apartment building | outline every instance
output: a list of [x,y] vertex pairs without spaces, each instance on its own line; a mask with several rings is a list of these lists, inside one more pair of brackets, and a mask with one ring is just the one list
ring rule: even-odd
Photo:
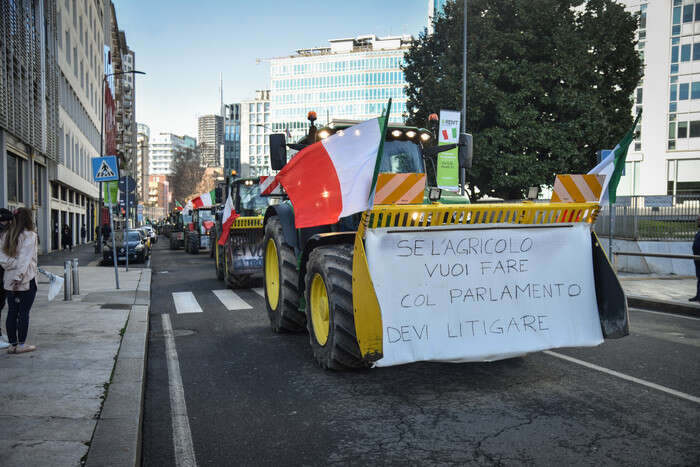
[[223,167],[223,160],[222,149],[224,142],[224,120],[222,115],[211,115],[199,116],[198,123],[198,141],[201,159],[203,167]]
[[274,131],[271,122],[270,90],[257,90],[254,99],[241,101],[240,140],[240,171],[241,177],[252,177],[271,174],[269,145],[268,136]]

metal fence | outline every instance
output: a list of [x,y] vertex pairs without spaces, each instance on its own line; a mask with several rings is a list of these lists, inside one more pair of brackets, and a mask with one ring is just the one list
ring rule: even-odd
[[[690,196],[682,195],[670,196],[641,196],[617,197],[616,203],[612,206],[614,212],[613,221],[613,237],[632,240],[671,240],[684,241],[693,240],[695,234],[698,230],[695,220],[700,213],[700,196],[696,195]],[[608,236],[610,227],[610,207],[602,204],[594,229],[599,236]]]

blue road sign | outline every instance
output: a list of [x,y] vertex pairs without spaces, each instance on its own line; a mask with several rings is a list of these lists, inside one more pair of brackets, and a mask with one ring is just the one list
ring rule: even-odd
[[117,156],[105,156],[101,157],[92,158],[92,164],[94,180],[98,182],[119,180],[119,175],[117,161]]

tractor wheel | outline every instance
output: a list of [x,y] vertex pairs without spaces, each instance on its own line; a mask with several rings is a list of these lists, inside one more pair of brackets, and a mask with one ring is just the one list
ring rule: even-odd
[[200,244],[200,238],[197,234],[193,234],[190,240],[190,250],[191,254],[199,254]]
[[169,249],[172,250],[177,250],[176,241],[172,235],[169,239]]
[[315,359],[324,369],[341,370],[368,366],[362,360],[355,329],[352,295],[352,263],[353,249],[352,245],[335,245],[316,248],[311,252],[307,265],[305,280],[305,290],[307,325],[310,341]]
[[216,248],[218,240],[218,236],[214,234],[210,234],[209,237],[209,254],[210,258],[214,258],[215,254],[215,252],[214,248]]
[[216,248],[215,258],[215,262],[216,274],[218,280],[224,280],[224,247],[215,244],[213,248]]
[[265,229],[263,244],[263,271],[266,305],[272,330],[276,332],[295,332],[303,330],[306,321],[305,314],[299,310],[298,272],[296,266],[296,258],[293,248],[285,243],[281,223],[277,217],[273,217],[268,222]]

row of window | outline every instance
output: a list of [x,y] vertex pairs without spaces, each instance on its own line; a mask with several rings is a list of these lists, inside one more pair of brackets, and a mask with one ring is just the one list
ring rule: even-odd
[[673,25],[678,25],[682,23],[689,23],[694,21],[700,21],[700,2],[696,2],[695,4],[690,3],[683,6],[681,0],[674,0],[674,6],[672,16]]
[[275,65],[271,66],[271,77],[274,78],[282,76],[312,74],[327,73],[341,73],[349,71],[375,70],[386,69],[397,69],[405,65],[404,56],[386,56],[382,57],[372,57],[357,59],[346,59],[324,62],[287,64]]
[[270,107],[270,103],[268,102],[259,102],[257,103],[249,103],[248,111],[251,113],[257,112],[260,113],[264,111],[269,113]]
[[77,125],[79,129],[88,140],[95,150],[100,146],[100,133],[89,116],[85,108],[63,74],[62,73],[59,82],[59,102],[61,106],[68,114],[73,122]]
[[680,62],[684,62],[700,60],[700,43],[695,43],[693,44],[684,44],[679,46],[677,45],[672,46],[671,51],[671,63],[678,63],[680,58]]
[[676,149],[676,139],[695,138],[700,138],[700,120],[698,121],[687,121],[677,122],[673,121],[669,122],[669,134],[668,149],[671,150]]
[[293,93],[278,95],[273,95],[273,102],[278,105],[293,104],[310,104],[318,102],[351,101],[362,101],[395,98],[405,98],[405,87],[391,87],[329,91],[311,93]]
[[670,84],[670,101],[684,100],[693,99],[691,100],[700,99],[700,82],[691,82],[693,83],[688,83]]
[[[336,118],[359,118],[360,116],[375,115],[381,114],[386,106],[386,101],[382,102],[370,103],[339,103],[328,105],[320,105],[315,109],[318,115],[323,116],[328,115],[330,119]],[[299,107],[283,109],[276,109],[273,113],[273,120],[277,122],[284,121],[305,120],[309,109],[305,106],[299,106]],[[390,120],[398,122],[403,121],[401,116],[406,110],[406,106],[405,102],[393,102],[391,111]]]
[[402,85],[406,84],[403,72],[399,71],[389,71],[385,72],[368,72],[348,74],[302,78],[295,78],[278,80],[273,78],[272,83],[272,91],[282,91],[304,89],[314,89],[334,87],[368,86],[375,85]]

